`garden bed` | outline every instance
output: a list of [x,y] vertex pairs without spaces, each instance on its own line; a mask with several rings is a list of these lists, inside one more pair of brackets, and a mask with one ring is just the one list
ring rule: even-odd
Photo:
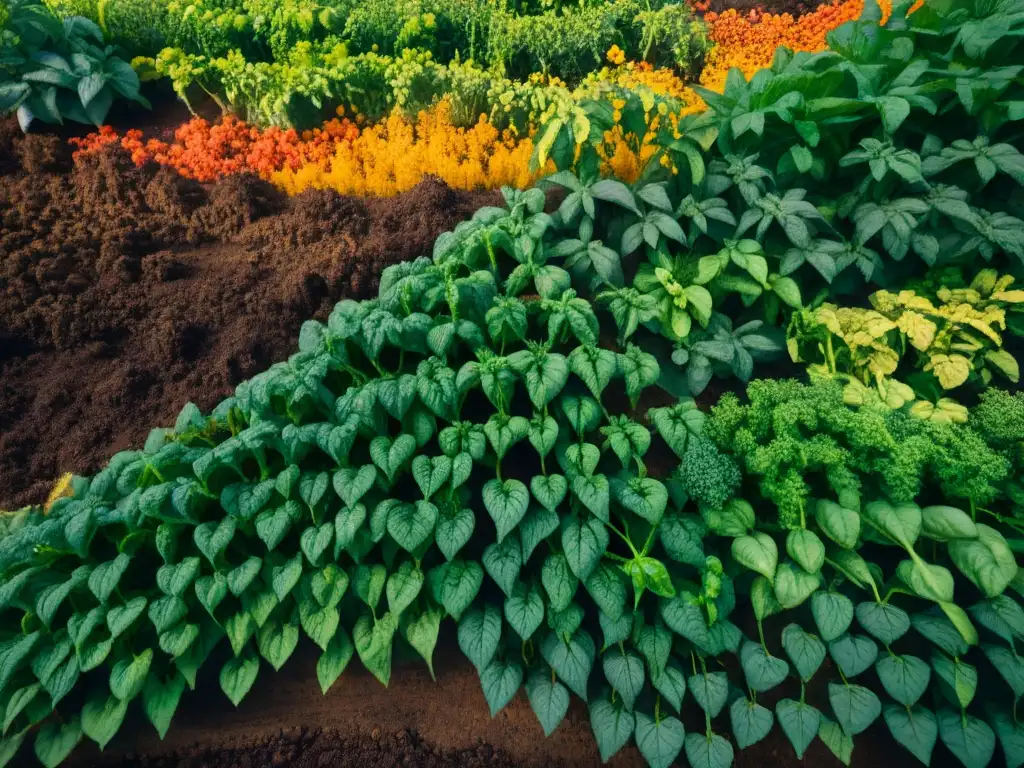
[[63,136],[21,135],[15,121],[7,121],[0,135],[0,314],[3,318],[0,340],[0,508],[41,501],[60,472],[95,472],[114,450],[140,445],[152,425],[169,423],[189,399],[207,409],[231,392],[235,385],[290,353],[303,320],[324,316],[341,297],[363,298],[375,294],[379,272],[387,265],[429,253],[434,239],[481,205],[498,199],[497,193],[458,192],[429,179],[410,192],[388,199],[346,198],[325,190],[288,198],[254,176],[238,176],[204,186],[157,167],[135,168],[122,151],[111,151],[73,166]]

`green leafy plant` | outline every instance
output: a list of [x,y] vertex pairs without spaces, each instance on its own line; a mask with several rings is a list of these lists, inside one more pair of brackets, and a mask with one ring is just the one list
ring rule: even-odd
[[0,69],[5,76],[0,88],[0,113],[16,112],[24,131],[35,117],[47,123],[61,123],[66,120],[101,126],[115,99],[122,98],[148,106],[148,101],[141,95],[139,78],[130,65],[118,56],[115,47],[104,45],[103,33],[98,26],[86,18],[74,16],[61,21],[39,2],[32,0],[15,0],[10,4],[9,16],[0,35]]

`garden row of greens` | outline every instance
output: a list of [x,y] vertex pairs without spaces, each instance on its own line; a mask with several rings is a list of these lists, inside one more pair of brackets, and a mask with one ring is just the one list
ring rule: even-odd
[[[30,746],[46,766],[58,765],[85,736],[105,747],[135,701],[162,735],[200,667],[228,649],[219,685],[235,705],[249,692],[264,661],[280,669],[305,633],[323,651],[316,672],[326,692],[354,657],[387,684],[395,642],[410,645],[430,666],[442,621],[457,621],[459,646],[476,667],[493,714],[523,687],[546,734],[558,728],[573,694],[585,700],[604,760],[632,741],[652,767],[667,768],[683,752],[694,765],[723,768],[778,726],[801,756],[816,737],[848,764],[856,737],[880,718],[901,746],[927,765],[939,742],[968,768],[987,766],[998,749],[1011,768],[1024,764],[1024,731],[1015,714],[1024,674],[1015,643],[1024,640],[1024,579],[1015,561],[1024,525],[1024,396],[986,388],[998,376],[1016,382],[1014,308],[1024,297],[1009,284],[1020,271],[1022,214],[1020,14],[1012,1],[942,0],[879,26],[878,7],[832,34],[830,53],[779,57],[748,83],[733,76],[707,116],[678,119],[670,102],[648,93],[581,105],[541,127],[535,159],[562,169],[545,183],[566,193],[549,215],[544,190],[505,191],[506,208],[485,208],[436,242],[433,256],[387,269],[376,300],[339,303],[327,323],[304,324],[297,355],[244,383],[208,416],[188,405],[170,430],[154,430],[143,450],[120,453],[95,478],[75,478],[72,496],[11,519],[0,543],[0,700],[5,721],[0,760]],[[791,358],[811,362],[815,384],[761,380],[702,414],[691,397],[716,373],[750,379],[755,357],[782,353],[786,328]],[[636,136],[645,171],[634,185],[597,177],[607,132]],[[874,289],[871,311],[856,306],[867,285]]]
[[[459,94],[456,114],[466,113],[464,124],[472,124],[481,113],[510,112],[531,100],[544,99],[549,88],[559,95],[566,91],[562,79],[575,82],[601,67],[610,48],[635,60],[648,60],[687,72],[700,62],[707,45],[705,30],[687,5],[615,0],[526,13],[484,0],[425,0],[398,4],[385,0],[369,2],[285,3],[243,0],[236,3],[141,2],[137,0],[57,0],[47,3],[60,18],[85,18],[93,29],[124,49],[144,78],[167,76],[182,99],[204,91],[245,119],[256,124],[313,127],[338,106],[354,107],[375,119],[397,107],[415,112],[418,105],[429,105],[444,93]],[[28,58],[13,74],[40,92],[51,86],[59,98],[74,100],[75,88],[70,80],[37,86],[41,63],[50,71],[58,65],[54,58],[39,63]],[[34,22],[39,15],[54,17],[38,0],[10,0],[10,14]],[[42,110],[37,103],[33,113],[55,123],[54,115],[78,119],[57,107]],[[521,115],[503,114],[504,125]],[[67,58],[69,75],[79,74]]]

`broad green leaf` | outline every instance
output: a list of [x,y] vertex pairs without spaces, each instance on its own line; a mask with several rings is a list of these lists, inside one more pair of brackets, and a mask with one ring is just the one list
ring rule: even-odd
[[865,505],[861,513],[863,519],[867,521],[880,531],[905,549],[910,550],[913,546],[921,532],[922,526],[922,518],[921,509],[913,504],[893,505],[883,501],[874,501]]
[[168,731],[173,716],[177,708],[186,684],[185,678],[178,671],[173,671],[170,677],[165,678],[155,675],[151,675],[147,677],[142,693],[143,709],[149,722],[153,725],[162,740]]
[[853,602],[845,595],[835,592],[816,592],[811,597],[811,612],[814,616],[814,623],[821,634],[821,639],[827,643],[833,641],[849,629],[853,619]]
[[771,710],[753,701],[742,697],[736,699],[730,707],[730,721],[734,736],[740,749],[744,749],[759,742],[768,735],[774,723],[774,716]]
[[969,647],[960,633],[948,618],[936,612],[928,612],[926,613],[916,613],[911,616],[911,621],[914,629],[941,649],[951,656],[961,656],[967,653]]
[[962,510],[954,507],[941,505],[922,508],[922,534],[936,540],[946,542],[958,539],[975,539],[979,534],[978,528],[969,515]]
[[876,644],[868,637],[856,635],[844,634],[839,638],[829,643],[829,652],[843,674],[847,678],[855,677],[869,668],[876,661],[878,650]]
[[694,768],[730,768],[734,758],[734,751],[730,742],[723,737],[716,734],[690,733],[685,736],[685,750],[688,762]]
[[250,690],[255,681],[259,671],[259,659],[254,651],[250,650],[244,654],[231,659],[222,667],[219,678],[221,688],[236,708]]
[[541,580],[549,599],[551,607],[554,611],[562,611],[568,606],[576,592],[578,585],[578,579],[570,568],[566,556],[561,552],[548,554],[541,571]]
[[990,727],[983,721],[972,716],[945,709],[938,711],[938,728],[940,737],[946,746],[966,768],[983,768],[989,764],[995,751],[995,735]]
[[607,650],[602,659],[602,664],[605,676],[611,686],[618,693],[627,709],[632,710],[646,680],[643,660],[637,655],[619,648]]
[[433,654],[437,643],[441,622],[444,617],[444,613],[439,607],[429,604],[426,609],[405,615],[406,620],[403,625],[403,635],[407,641],[426,663],[432,678],[436,680],[433,667]]
[[820,714],[818,710],[807,704],[788,699],[782,699],[776,706],[776,717],[785,734],[794,748],[798,759],[802,759],[808,747],[817,734],[820,724]]
[[514,660],[502,660],[495,658],[480,672],[480,677],[484,695],[489,707],[492,718],[512,700],[521,685],[523,680],[523,669],[521,664]]
[[881,713],[881,702],[874,693],[860,685],[829,683],[828,689],[830,703],[838,721],[844,732],[852,736],[861,733],[875,721]]
[[702,710],[712,718],[717,717],[727,702],[729,687],[728,678],[724,672],[714,672],[691,675],[687,681],[687,686],[693,697]]
[[892,698],[906,707],[913,707],[927,689],[931,676],[931,670],[928,664],[918,657],[909,655],[889,655],[878,660],[875,666],[879,679],[883,687]]
[[591,726],[598,746],[602,762],[605,763],[628,743],[634,732],[636,721],[634,713],[626,709],[619,698],[613,702],[607,698],[603,697],[591,701],[589,709]]
[[445,455],[430,457],[420,454],[413,459],[411,467],[413,477],[426,501],[440,490],[449,479],[452,472],[452,459]]
[[572,492],[595,517],[603,522],[609,522],[610,487],[608,479],[602,474],[591,475],[572,473],[569,484]]
[[465,613],[459,622],[458,633],[458,646],[480,672],[491,663],[498,649],[501,637],[502,619],[499,610],[490,603],[485,603],[483,610],[474,609]]
[[526,682],[526,689],[529,702],[543,729],[546,737],[550,736],[562,721],[567,713],[570,701],[569,691],[566,687],[556,680],[553,671],[543,665],[536,666]]
[[1010,649],[1002,646],[984,644],[981,649],[994,667],[1008,684],[1013,692],[1015,698],[1020,698],[1024,693],[1024,661]]
[[938,725],[935,715],[930,711],[921,707],[907,708],[890,704],[886,704],[883,713],[886,724],[896,743],[907,750],[926,766],[930,764],[932,754],[938,735]]
[[83,733],[80,719],[77,715],[63,723],[48,721],[42,725],[36,737],[34,747],[35,755],[46,768],[55,768],[64,761],[81,740]]
[[798,606],[808,599],[821,586],[821,579],[819,574],[811,574],[796,564],[785,562],[777,567],[774,583],[776,597],[780,605],[786,610],[790,610]]
[[82,709],[81,716],[81,727],[83,733],[98,744],[102,751],[120,728],[122,724],[127,711],[128,703],[119,699],[115,696],[97,690],[86,702]]
[[818,737],[843,764],[849,766],[851,759],[854,745],[852,737],[842,729],[840,725],[822,715],[818,733]]
[[116,663],[111,671],[109,683],[111,692],[119,699],[126,702],[133,699],[142,692],[153,658],[153,649],[146,649],[141,653],[133,656],[129,659],[125,658]]
[[215,568],[216,566],[216,558],[224,550],[234,537],[237,523],[234,517],[227,516],[218,523],[208,522],[196,527],[193,536],[198,549]]
[[672,631],[690,641],[700,649],[707,649],[710,645],[710,639],[707,626],[701,607],[694,603],[690,593],[680,592],[675,599],[666,599],[659,601],[660,613],[661,617]]
[[88,580],[89,589],[101,603],[106,603],[113,592],[117,587],[130,562],[130,558],[126,553],[121,553],[115,559],[96,566],[90,574]]
[[770,581],[774,581],[778,560],[778,549],[774,540],[765,533],[756,532],[751,535],[742,535],[732,540],[731,550],[733,558],[743,566],[763,575]]
[[518,529],[521,537],[522,552],[524,561],[528,560],[538,545],[559,528],[559,517],[557,513],[543,507],[534,506],[525,516]]
[[471,510],[456,504],[452,505],[444,504],[439,509],[438,518],[435,529],[435,540],[439,549],[448,561],[452,560],[470,540],[475,529],[475,517]]
[[977,524],[978,535],[977,539],[957,539],[948,543],[948,552],[956,567],[989,598],[994,598],[1003,592],[1017,573],[1017,565],[1014,555],[1002,535],[994,529],[984,524]]
[[607,563],[601,563],[584,581],[585,588],[601,611],[614,620],[624,612],[626,603],[626,585],[620,569]]
[[544,659],[555,672],[560,680],[568,686],[570,690],[582,699],[587,700],[587,687],[596,652],[593,641],[585,631],[579,630],[569,638],[564,638],[553,632],[546,636],[541,646],[541,652]]
[[387,521],[387,531],[398,544],[408,552],[414,553],[432,536],[439,516],[438,509],[434,504],[424,500],[419,500],[412,503],[400,504],[391,509]]
[[353,629],[353,638],[355,649],[362,663],[383,685],[387,686],[390,680],[392,656],[393,638],[398,625],[392,614],[388,613],[378,619],[366,614],[360,616]]
[[786,626],[782,634],[782,643],[798,674],[804,682],[808,682],[818,670],[825,658],[826,650],[821,640],[814,635],[808,633],[794,623]]
[[288,619],[282,621],[270,620],[264,623],[257,634],[257,646],[261,656],[278,672],[297,647],[300,632],[298,611],[294,611]]
[[279,601],[284,601],[287,596],[298,584],[302,576],[303,568],[302,554],[297,553],[294,557],[280,564],[271,567],[271,585],[274,593]]
[[974,698],[977,691],[978,681],[977,669],[972,665],[957,659],[951,659],[940,652],[933,652],[931,662],[934,670],[947,697],[961,708],[966,708]]
[[812,507],[816,521],[826,535],[842,547],[849,549],[855,548],[860,534],[860,515],[856,511],[847,509],[832,501],[826,500],[818,500]]
[[323,694],[325,694],[344,671],[352,657],[354,650],[351,640],[344,630],[338,630],[328,643],[317,663],[317,677]]
[[814,532],[804,529],[799,530],[791,530],[787,536],[786,545],[787,553],[807,573],[814,574],[819,571],[824,563],[825,549],[821,541]]
[[416,564],[407,560],[402,563],[387,579],[386,590],[388,605],[388,611],[397,618],[414,602],[419,595],[425,581],[424,575]]
[[859,624],[870,634],[880,641],[883,645],[888,646],[904,635],[910,628],[910,617],[905,611],[898,607],[890,604],[873,602],[864,602],[857,605],[856,610],[856,616]]
[[455,559],[450,562],[436,566],[428,572],[427,577],[434,600],[442,605],[452,617],[458,621],[478,593],[483,581],[483,570],[478,562]]
[[139,618],[146,609],[147,601],[145,597],[140,596],[128,601],[125,605],[112,608],[107,612],[106,619],[107,625],[113,638],[117,638],[129,629],[134,622]]
[[634,733],[638,749],[651,768],[669,768],[684,746],[685,732],[683,725],[677,718],[663,715],[659,721],[643,712],[635,712],[636,725]]
[[691,514],[681,514],[668,510],[664,516],[658,530],[660,541],[671,559],[696,567],[703,567],[705,560],[705,554],[703,548],[703,540],[707,532],[707,526],[699,516]]
[[661,672],[651,678],[654,687],[672,706],[676,711],[680,711],[686,690],[686,678],[679,664],[671,659]]
[[566,519],[562,527],[561,543],[571,569],[578,578],[585,580],[593,573],[609,544],[609,533],[599,519],[588,515],[584,518],[574,517]]
[[484,505],[497,527],[497,540],[500,545],[506,536],[514,530],[526,514],[529,504],[529,494],[525,485],[518,480],[510,479],[500,482],[496,478],[487,482],[483,489],[483,499]]
[[527,587],[521,583],[515,586],[511,595],[505,599],[504,610],[505,618],[508,623],[524,642],[530,639],[543,622],[544,614],[544,602],[539,588],[535,583]]
[[545,508],[553,512],[557,512],[557,508],[565,498],[568,491],[568,483],[565,477],[559,474],[535,475],[530,482],[530,489],[535,499]]
[[747,684],[751,689],[757,692],[767,692],[782,683],[788,675],[789,666],[783,659],[770,655],[760,643],[747,641],[740,648],[740,660]]
[[522,559],[521,548],[518,536],[514,532],[502,542],[489,545],[484,551],[482,557],[482,563],[489,576],[493,579],[507,596],[511,596],[519,576],[522,565]]

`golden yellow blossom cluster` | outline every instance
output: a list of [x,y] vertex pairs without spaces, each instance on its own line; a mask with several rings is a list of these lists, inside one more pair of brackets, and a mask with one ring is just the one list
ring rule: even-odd
[[338,142],[332,157],[294,169],[286,168],[272,175],[272,181],[291,195],[312,188],[329,188],[345,194],[388,196],[413,188],[427,174],[437,176],[453,187],[462,189],[493,188],[509,185],[521,188],[529,186],[536,178],[528,169],[534,143],[528,138],[516,138],[509,132],[498,131],[483,115],[470,129],[452,126],[448,101],[443,101],[434,110],[419,113],[415,123],[395,114],[382,122],[365,128],[355,140]]

